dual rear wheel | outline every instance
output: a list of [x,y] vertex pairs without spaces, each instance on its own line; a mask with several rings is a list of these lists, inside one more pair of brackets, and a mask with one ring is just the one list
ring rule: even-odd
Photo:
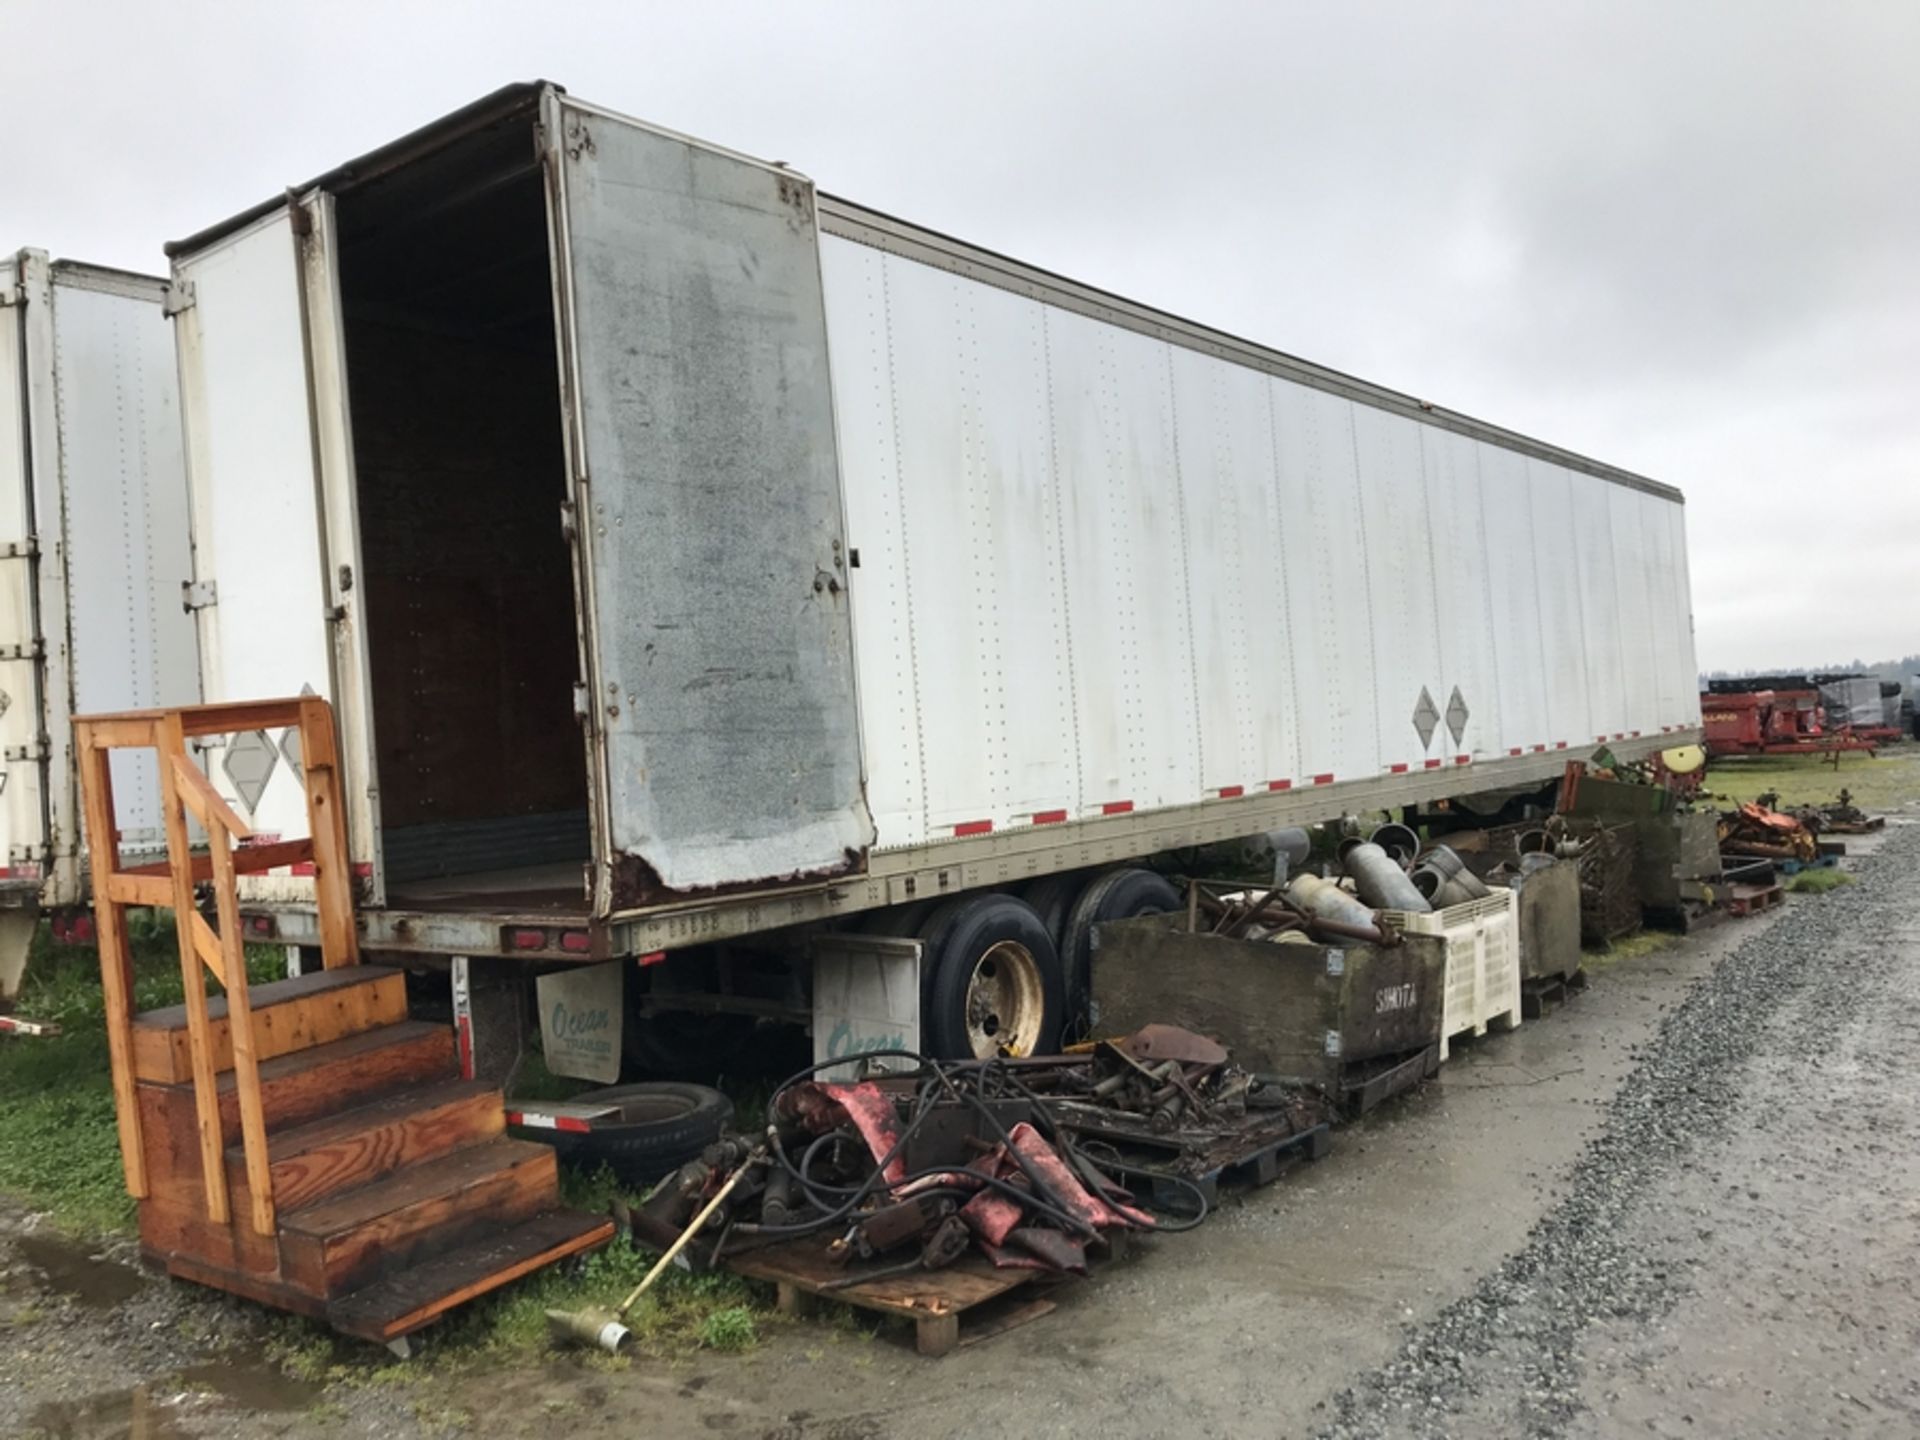
[[1180,903],[1172,885],[1152,871],[1130,868],[1044,877],[1019,895],[989,892],[894,909],[873,918],[868,931],[922,939],[921,1049],[938,1058],[984,1058],[1056,1053],[1064,1039],[1079,1039],[1087,1032],[1093,927],[1105,921],[1172,910]]

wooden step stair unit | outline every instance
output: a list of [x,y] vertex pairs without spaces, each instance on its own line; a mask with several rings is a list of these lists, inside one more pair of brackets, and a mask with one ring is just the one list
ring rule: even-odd
[[[499,1089],[462,1079],[450,1029],[410,1020],[402,973],[360,963],[332,712],[324,700],[312,697],[75,718],[75,733],[91,857],[112,1077],[127,1188],[139,1201],[142,1248],[176,1275],[321,1319],[348,1333],[391,1343],[468,1299],[612,1237],[611,1221],[561,1209],[553,1151],[507,1138]],[[193,737],[297,729],[310,838],[261,844],[186,752]],[[322,969],[252,988],[247,981],[236,878],[296,864],[312,870]],[[122,867],[113,804],[110,752],[137,747],[157,752],[168,859],[159,865]],[[186,998],[180,1005],[134,1015],[126,910],[139,904],[172,908]],[[192,851],[190,817],[207,835],[203,854]],[[202,912],[198,886],[211,889],[212,922]],[[213,974],[223,993],[209,997],[202,972]]]

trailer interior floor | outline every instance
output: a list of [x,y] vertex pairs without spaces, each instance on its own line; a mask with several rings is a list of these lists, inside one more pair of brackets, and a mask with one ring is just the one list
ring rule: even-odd
[[588,857],[582,855],[579,860],[511,867],[445,876],[419,877],[389,884],[388,908],[421,911],[503,911],[577,916],[583,923],[588,913],[588,899],[583,876]]

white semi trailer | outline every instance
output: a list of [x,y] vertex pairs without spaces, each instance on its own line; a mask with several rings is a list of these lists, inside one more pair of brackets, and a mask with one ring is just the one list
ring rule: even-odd
[[[749,939],[852,924],[926,941],[925,1039],[944,1050],[1046,1043],[1091,921],[1166,903],[1143,856],[1353,812],[1547,780],[1602,741],[1629,757],[1698,737],[1682,497],[1670,487],[1105,293],[840,199],[796,173],[602,110],[539,82],[513,87],[170,248],[196,541],[191,582],[210,701],[319,691],[339,714],[366,945],[374,951],[564,962],[642,956],[655,983],[729,991]],[[264,833],[291,828],[303,802],[286,737],[260,733],[208,758],[215,777]],[[257,932],[312,939],[310,880],[282,874],[243,892]]]
[[[24,249],[0,258],[0,1009],[15,996],[40,913],[67,916],[88,900],[70,714],[192,702],[199,697],[194,628],[182,606],[180,586],[190,561],[173,339],[160,308],[165,285],[158,279],[49,257],[43,250]],[[114,774],[129,855],[163,852],[156,775],[116,756]]]

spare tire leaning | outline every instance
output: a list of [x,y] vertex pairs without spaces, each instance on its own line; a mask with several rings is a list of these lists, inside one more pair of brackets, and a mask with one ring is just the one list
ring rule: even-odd
[[723,1093],[710,1087],[680,1082],[646,1082],[590,1090],[570,1098],[569,1105],[610,1105],[618,1107],[618,1115],[590,1121],[586,1131],[539,1131],[538,1138],[551,1142],[562,1158],[591,1170],[603,1162],[625,1183],[636,1186],[648,1185],[699,1156],[734,1118],[734,1103]]

